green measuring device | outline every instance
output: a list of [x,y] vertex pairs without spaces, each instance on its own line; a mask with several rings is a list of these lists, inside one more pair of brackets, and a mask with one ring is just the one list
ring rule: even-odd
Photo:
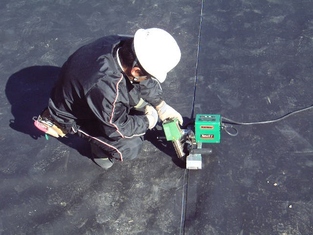
[[217,114],[198,114],[196,115],[195,124],[195,134],[196,142],[199,143],[220,143],[221,135],[221,116]]

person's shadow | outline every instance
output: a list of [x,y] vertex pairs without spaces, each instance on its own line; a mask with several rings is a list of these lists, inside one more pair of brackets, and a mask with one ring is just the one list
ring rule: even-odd
[[[43,132],[39,131],[33,124],[33,117],[39,115],[47,106],[51,90],[57,79],[61,68],[52,66],[33,66],[31,67],[25,68],[11,75],[7,82],[5,90],[7,98],[11,105],[11,111],[14,118],[9,121],[10,127],[15,130],[26,134],[30,136],[34,139],[37,139],[44,136]],[[166,155],[171,156],[173,162],[180,167],[184,167],[184,162],[178,159],[177,159],[175,151],[171,143],[157,137],[164,136],[163,130],[156,130],[146,132],[145,140],[149,141],[161,151],[165,153]],[[90,158],[90,146],[87,141],[74,135],[68,135],[68,138],[60,138],[59,140],[70,147],[75,149],[82,155]]]
[[[5,92],[9,102],[10,102],[13,119],[9,120],[9,124],[12,129],[28,135],[34,139],[40,138],[44,136],[44,133],[38,130],[34,125],[33,117],[39,115],[47,106],[51,90],[57,79],[61,68],[52,66],[34,66],[25,68],[17,72],[10,76],[6,85]],[[60,138],[59,140],[70,147],[75,149],[82,155],[89,158],[90,156],[90,145],[85,141],[73,135],[70,135],[66,138]]]
[[33,66],[21,70],[11,75],[7,82],[5,90],[7,98],[11,105],[11,111],[14,118],[9,121],[10,127],[15,130],[29,135],[36,140],[38,138],[43,135],[33,126],[33,116],[39,115],[45,107],[47,107],[50,91],[57,79],[60,68],[51,66]]

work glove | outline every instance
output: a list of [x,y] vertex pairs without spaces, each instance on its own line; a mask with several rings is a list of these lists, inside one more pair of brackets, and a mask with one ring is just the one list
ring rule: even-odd
[[147,118],[149,122],[149,126],[148,129],[150,129],[154,128],[158,120],[158,114],[156,110],[151,106],[150,105],[146,105],[145,110],[145,115]]
[[173,108],[167,104],[166,103],[165,101],[162,101],[161,104],[156,107],[156,109],[158,113],[159,118],[163,121],[169,118],[172,119],[177,118],[181,126],[183,123],[183,119],[180,113],[178,112]]

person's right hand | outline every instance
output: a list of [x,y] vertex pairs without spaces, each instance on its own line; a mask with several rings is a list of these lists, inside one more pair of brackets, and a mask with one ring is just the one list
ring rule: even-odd
[[149,127],[147,128],[151,129],[154,128],[158,120],[158,114],[157,112],[152,106],[148,105],[145,108],[145,114],[148,119],[149,123]]
[[178,119],[180,125],[184,124],[183,123],[183,119],[180,113],[170,106],[164,101],[162,101],[156,108],[157,111],[160,119],[163,121],[169,118],[171,119],[176,118]]

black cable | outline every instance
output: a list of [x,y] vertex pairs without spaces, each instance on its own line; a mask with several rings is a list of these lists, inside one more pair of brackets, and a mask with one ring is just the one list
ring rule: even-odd
[[[229,135],[233,136],[237,136],[238,135],[238,131],[235,127],[231,126],[233,125],[251,125],[268,124],[277,122],[287,118],[293,115],[297,114],[301,112],[307,111],[311,109],[313,109],[313,105],[297,110],[290,112],[284,115],[279,118],[265,121],[251,122],[240,122],[234,121],[230,119],[223,117],[221,117],[222,121],[222,129],[224,129]],[[232,125],[226,125],[228,124],[232,124]]]
[[223,122],[225,123],[237,125],[250,125],[267,124],[277,122],[287,118],[298,113],[303,112],[308,110],[313,109],[313,105],[311,105],[311,106],[297,110],[290,112],[286,114],[279,118],[266,121],[250,122],[240,122],[234,121],[230,119],[223,117],[222,118],[222,123],[224,119],[227,122]]

